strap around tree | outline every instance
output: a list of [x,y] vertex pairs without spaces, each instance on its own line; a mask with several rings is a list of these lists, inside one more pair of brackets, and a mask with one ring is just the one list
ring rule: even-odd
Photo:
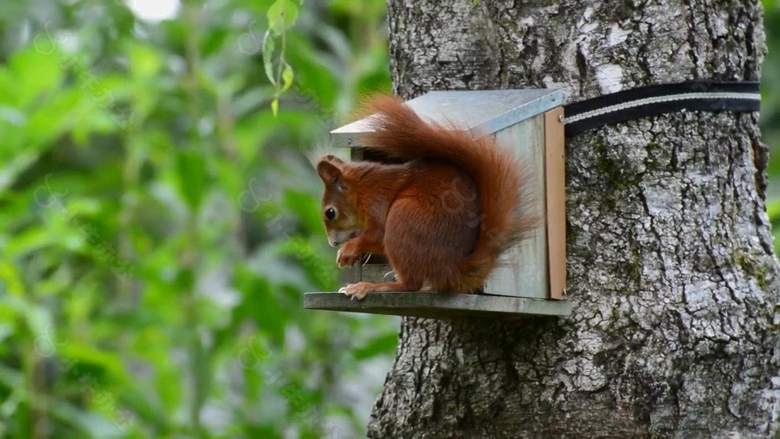
[[568,104],[564,106],[564,116],[562,121],[565,125],[565,135],[569,137],[588,130],[611,124],[667,113],[682,111],[722,111],[749,112],[760,111],[760,101],[759,82],[750,81],[738,82],[690,81],[686,82],[644,86]]

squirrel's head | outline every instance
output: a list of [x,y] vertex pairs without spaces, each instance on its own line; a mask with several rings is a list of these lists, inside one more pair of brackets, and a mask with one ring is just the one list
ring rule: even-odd
[[332,155],[327,155],[319,160],[316,166],[317,171],[325,185],[321,206],[322,219],[327,233],[329,244],[334,247],[338,246],[362,233],[362,225],[359,220],[355,207],[351,201],[350,184],[344,176],[345,164],[341,159]]

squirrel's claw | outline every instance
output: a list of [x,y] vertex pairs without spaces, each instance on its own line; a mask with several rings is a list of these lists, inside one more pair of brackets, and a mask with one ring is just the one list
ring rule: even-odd
[[341,288],[340,288],[338,292],[347,295],[352,300],[356,299],[359,301],[365,298],[366,294],[368,293],[368,289],[358,284],[350,284],[346,286]]
[[359,253],[352,252],[347,249],[346,252],[344,247],[339,249],[337,256],[337,262],[340,268],[348,267],[352,267],[357,261],[359,257]]

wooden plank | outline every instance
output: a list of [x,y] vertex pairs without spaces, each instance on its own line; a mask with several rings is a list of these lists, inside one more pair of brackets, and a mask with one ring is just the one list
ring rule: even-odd
[[[493,134],[558,106],[562,105],[564,96],[561,90],[546,88],[534,89],[496,90],[463,90],[433,91],[405,102],[424,120],[446,123],[452,122],[474,135]],[[331,144],[335,147],[352,147],[369,146],[363,144],[360,135],[368,130],[366,117],[330,131]]]
[[506,318],[540,316],[565,316],[571,313],[572,305],[567,301],[562,301],[489,295],[454,294],[423,292],[397,292],[369,293],[362,301],[352,300],[342,293],[322,292],[306,292],[303,300],[305,309],[311,309],[431,318],[466,317],[502,317]]
[[559,107],[545,113],[545,153],[546,187],[547,233],[547,250],[549,269],[549,298],[560,300],[565,299],[565,293],[567,274],[566,231],[565,168],[565,149],[564,126],[560,119],[563,114],[563,108]]
[[379,283],[384,282],[388,282],[392,281],[392,278],[385,278],[388,272],[392,271],[392,267],[388,264],[373,264],[369,263],[362,266],[362,274],[361,279],[362,281]]
[[341,278],[342,285],[344,283],[356,283],[362,281],[362,267],[357,264],[353,266],[345,268],[339,271],[342,273]]
[[[548,291],[546,226],[543,222],[530,237],[505,253],[500,260],[501,265],[494,270],[485,285],[485,292],[489,294],[545,299],[549,297]],[[499,147],[511,149],[521,161],[532,164],[534,175],[532,192],[539,194],[533,206],[537,213],[543,215],[545,210],[544,189],[545,182],[544,177],[544,140],[544,114],[539,115],[514,125],[496,134],[496,139]]]

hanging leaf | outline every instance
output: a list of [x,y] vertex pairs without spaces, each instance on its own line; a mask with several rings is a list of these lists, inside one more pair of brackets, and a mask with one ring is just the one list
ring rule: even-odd
[[272,36],[269,30],[265,34],[263,42],[262,56],[265,72],[269,80],[272,84],[276,85],[277,83],[276,79],[273,73],[273,55],[275,48],[275,44]]
[[293,26],[297,19],[298,13],[298,7],[292,2],[288,0],[276,0],[269,8],[267,15],[270,30],[277,34],[283,33],[285,29],[287,29]]
[[285,63],[284,69],[282,73],[283,86],[280,92],[283,92],[289,89],[293,83],[294,75],[292,68],[289,64]]

